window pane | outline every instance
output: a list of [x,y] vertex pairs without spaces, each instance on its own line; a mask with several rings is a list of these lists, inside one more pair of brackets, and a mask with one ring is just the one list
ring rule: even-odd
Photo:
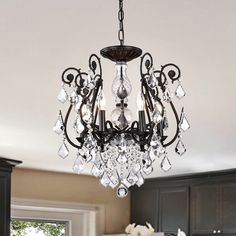
[[66,236],[66,222],[62,222],[44,221],[15,219],[11,219],[11,236]]

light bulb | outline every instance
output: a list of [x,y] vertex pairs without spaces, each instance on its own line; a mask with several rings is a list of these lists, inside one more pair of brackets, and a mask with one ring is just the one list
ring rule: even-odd
[[145,102],[144,97],[142,92],[141,91],[138,93],[137,100],[137,107],[138,111],[144,111],[145,107]]
[[116,64],[116,76],[113,82],[112,87],[112,91],[115,97],[117,97],[122,100],[123,100],[129,96],[131,92],[132,88],[131,84],[127,76],[127,64],[123,62],[120,62]]
[[102,89],[99,96],[98,105],[99,110],[105,110],[106,106],[106,101],[105,96],[103,91]]

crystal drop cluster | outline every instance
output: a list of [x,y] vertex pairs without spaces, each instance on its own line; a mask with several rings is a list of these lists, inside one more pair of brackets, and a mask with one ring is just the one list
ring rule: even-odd
[[[132,116],[131,111],[127,108],[128,98],[132,88],[126,73],[127,66],[123,63],[117,65],[117,75],[112,87],[117,103],[116,108],[111,114],[111,121],[105,119],[104,96],[102,88],[101,75],[95,73],[97,65],[94,61],[90,61],[90,69],[88,73],[80,73],[80,70],[76,70],[77,75],[71,74],[67,75],[57,97],[61,103],[69,103],[69,108],[64,120],[61,111],[53,129],[55,133],[63,136],[63,141],[58,151],[58,155],[64,159],[69,156],[69,151],[66,140],[76,146],[78,151],[74,162],[73,171],[78,174],[82,174],[88,163],[92,175],[98,178],[103,186],[115,189],[118,197],[123,198],[127,196],[131,186],[143,186],[145,176],[152,174],[154,168],[154,164],[159,165],[163,171],[167,172],[172,168],[171,163],[167,155],[166,145],[165,139],[168,137],[169,121],[167,114],[166,106],[170,106],[176,116],[177,123],[177,130],[174,140],[177,139],[175,151],[181,157],[186,151],[182,138],[182,134],[188,130],[190,126],[183,109],[179,118],[173,106],[173,100],[175,96],[179,99],[184,97],[186,93],[176,73],[172,70],[167,73],[173,84],[177,81],[177,86],[173,95],[172,92],[171,83],[167,83],[167,75],[163,76],[165,67],[159,71],[155,71],[152,67],[152,63],[150,59],[146,64],[147,71],[142,78],[142,88],[146,92],[140,91],[139,103],[141,103],[138,109],[139,114],[144,120],[143,124],[138,121],[132,122]],[[69,116],[72,111],[76,113],[73,125],[74,131],[78,145],[72,142],[67,132],[67,124]],[[102,128],[99,123],[104,120]],[[98,119],[99,114],[104,114]],[[148,124],[144,119],[148,120]],[[65,87],[66,84],[70,86]]]

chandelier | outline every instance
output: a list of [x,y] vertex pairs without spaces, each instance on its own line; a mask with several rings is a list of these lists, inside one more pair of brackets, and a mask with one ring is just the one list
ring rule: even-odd
[[[87,163],[91,170],[91,174],[100,178],[100,183],[106,187],[116,188],[117,195],[122,198],[127,196],[129,188],[134,185],[141,186],[144,182],[144,177],[151,174],[153,170],[153,164],[155,160],[159,159],[161,168],[165,171],[171,170],[171,164],[167,156],[167,152],[166,148],[175,142],[175,152],[181,156],[187,151],[181,139],[181,134],[190,128],[189,123],[187,119],[183,107],[180,116],[179,116],[173,103],[174,96],[179,99],[183,98],[186,94],[180,82],[181,73],[179,68],[174,64],[170,63],[162,66],[158,69],[154,69],[152,56],[148,53],[142,54],[142,49],[131,46],[124,45],[124,27],[123,23],[124,17],[123,4],[123,0],[119,0],[119,10],[118,14],[119,24],[118,38],[120,44],[115,46],[110,46],[102,49],[100,53],[103,57],[115,62],[116,75],[112,85],[112,91],[114,95],[116,106],[111,115],[111,119],[107,119],[106,103],[103,86],[103,82],[102,69],[100,59],[96,54],[92,54],[89,59],[89,69],[86,73],[79,69],[72,67],[65,70],[62,75],[62,86],[57,98],[62,103],[68,103],[68,109],[64,117],[59,110],[59,115],[54,127],[55,133],[63,135],[63,142],[59,149],[58,153],[61,158],[66,158],[69,154],[68,143],[77,150],[77,155],[73,169],[78,174],[82,173]],[[131,93],[132,87],[127,75],[127,63],[139,57],[141,58],[140,67],[140,91],[137,98],[137,108],[138,118],[136,121],[132,120],[132,114],[128,107],[128,98]],[[169,126],[167,111],[168,105],[175,118],[174,134],[168,134]],[[173,95],[170,89],[171,84],[176,89]],[[73,135],[69,132],[68,127],[71,122]]]

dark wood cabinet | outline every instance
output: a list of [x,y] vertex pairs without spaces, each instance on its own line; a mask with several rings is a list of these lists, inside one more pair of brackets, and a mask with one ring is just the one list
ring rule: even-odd
[[206,234],[211,234],[215,233],[218,229],[219,221],[219,212],[220,210],[218,206],[219,198],[219,187],[220,186],[212,184],[214,185],[203,185],[192,187],[191,192],[191,210],[192,214],[191,227],[192,234],[197,234],[197,235],[201,234],[205,235]]
[[236,183],[220,183],[218,184],[202,185],[193,187],[191,196],[192,208],[192,233],[197,235],[201,235],[222,234],[226,235],[229,234],[236,234]]
[[159,230],[157,228],[158,214],[157,216],[158,208],[158,191],[154,189],[145,189],[141,190],[134,191],[131,196],[131,223],[134,222],[137,224],[141,224],[142,225],[146,224],[146,222],[148,222],[153,226],[155,230]]
[[220,200],[221,204],[220,225],[220,229],[224,234],[227,233],[236,233],[236,183],[232,183],[228,184],[222,184],[221,187],[221,191]]
[[186,235],[197,236],[212,236],[216,235],[225,236],[236,236],[236,169],[226,171],[205,173],[190,175],[162,178],[148,179],[144,185],[140,188],[133,188],[131,191],[131,221],[140,224],[145,224],[148,220],[155,228],[155,230],[170,233],[176,233],[179,227],[186,232]]
[[2,158],[0,158],[0,235],[3,236],[9,236],[10,234],[10,213],[11,193],[11,176],[12,168],[16,165],[21,163],[20,161],[10,160]]
[[176,233],[178,230],[178,228],[180,228],[186,232],[190,231],[189,230],[188,217],[189,219],[189,189],[186,187],[170,187],[168,188],[161,188],[159,192],[159,231],[164,232],[172,233]]

